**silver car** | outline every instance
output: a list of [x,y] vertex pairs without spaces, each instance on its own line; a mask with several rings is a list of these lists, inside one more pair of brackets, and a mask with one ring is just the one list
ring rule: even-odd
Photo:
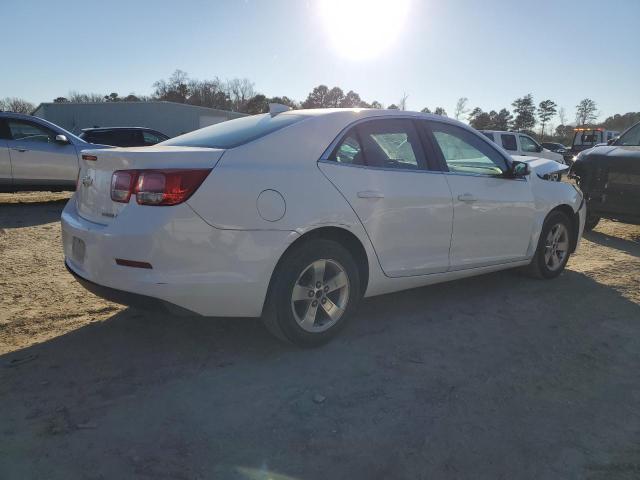
[[84,148],[101,148],[85,141],[58,126],[40,118],[28,115],[5,112],[0,112],[0,192],[12,192],[28,190],[75,190],[81,152]]

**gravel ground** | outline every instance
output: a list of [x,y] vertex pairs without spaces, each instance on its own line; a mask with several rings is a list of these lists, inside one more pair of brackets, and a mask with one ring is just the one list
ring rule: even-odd
[[209,319],[142,313],[100,300],[79,287],[63,267],[58,217],[69,194],[0,195],[0,479],[169,479],[298,479],[355,478],[378,479],[640,479],[640,227],[604,222],[584,238],[579,252],[571,259],[567,271],[554,281],[536,281],[510,271],[368,299],[338,339],[320,350],[302,351],[276,343],[256,320]]

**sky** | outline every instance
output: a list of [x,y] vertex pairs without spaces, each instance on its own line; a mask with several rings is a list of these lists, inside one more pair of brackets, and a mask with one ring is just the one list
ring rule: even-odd
[[322,84],[358,92],[363,99],[390,105],[406,94],[408,110],[443,106],[451,116],[458,97],[469,97],[469,106],[486,110],[508,108],[514,99],[532,92],[536,104],[548,97],[564,108],[572,121],[576,104],[587,96],[597,102],[601,120],[616,113],[640,110],[640,0],[368,0],[225,0],[195,1],[135,0],[72,1],[8,0],[2,7],[4,45],[0,97],[22,97],[36,104],[75,92],[152,94],[154,81],[168,77],[178,68],[199,79],[245,77],[254,81],[256,90],[270,96],[288,96],[302,102],[313,87]]

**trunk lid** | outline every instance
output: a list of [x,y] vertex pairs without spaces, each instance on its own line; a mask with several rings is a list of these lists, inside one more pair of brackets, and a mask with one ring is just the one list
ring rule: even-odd
[[[107,225],[112,222],[119,213],[130,204],[111,201],[111,178],[114,171],[119,170],[148,169],[167,169],[214,168],[224,152],[222,149],[191,147],[165,146],[146,147],[118,148],[102,150],[83,150],[81,154],[95,156],[98,160],[87,160],[81,159],[77,190],[75,195],[77,207],[80,216],[92,222]],[[130,202],[136,202],[135,198],[131,198]]]

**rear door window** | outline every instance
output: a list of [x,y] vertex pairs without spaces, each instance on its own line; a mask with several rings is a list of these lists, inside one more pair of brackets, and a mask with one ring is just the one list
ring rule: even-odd
[[328,159],[336,162],[357,165],[364,165],[377,168],[414,170],[424,168],[425,162],[423,150],[418,133],[412,121],[408,119],[388,119],[386,120],[374,120],[362,123],[352,129],[346,134]]
[[356,129],[353,129],[347,133],[336,149],[334,153],[329,159],[337,162],[338,163],[356,165],[364,165],[364,159],[363,150]]
[[517,151],[517,144],[515,135],[509,134],[502,134],[501,137],[501,142],[504,149],[510,151]]

